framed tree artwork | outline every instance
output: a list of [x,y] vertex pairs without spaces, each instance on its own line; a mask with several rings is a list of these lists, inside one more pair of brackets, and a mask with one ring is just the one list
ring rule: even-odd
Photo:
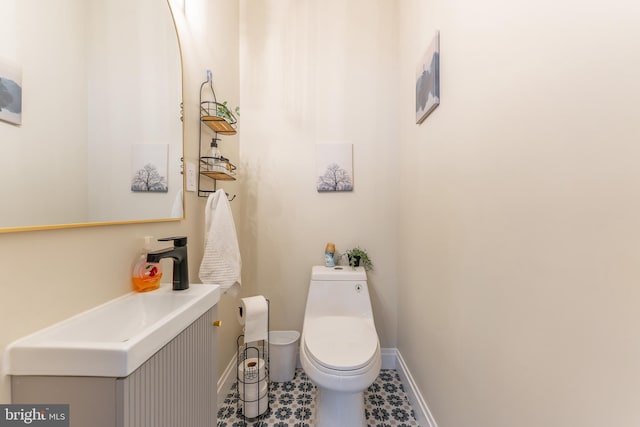
[[164,193],[168,192],[167,178],[168,172],[168,144],[134,144],[132,147],[132,168],[131,191],[136,192],[159,192]]
[[317,144],[317,192],[341,192],[353,190],[353,165],[352,156],[353,148],[352,144]]

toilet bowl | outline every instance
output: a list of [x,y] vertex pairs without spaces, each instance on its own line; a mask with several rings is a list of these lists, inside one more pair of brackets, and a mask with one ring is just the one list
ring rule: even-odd
[[379,374],[381,365],[380,347],[373,316],[367,284],[366,273],[362,267],[353,268],[346,266],[331,267],[313,266],[307,299],[302,333],[300,341],[300,357],[302,366],[306,374],[317,387],[314,425],[318,427],[367,427],[364,404],[364,392],[375,380]]

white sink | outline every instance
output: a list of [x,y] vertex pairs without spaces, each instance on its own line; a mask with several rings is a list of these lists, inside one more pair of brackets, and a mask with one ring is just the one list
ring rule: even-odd
[[114,377],[124,377],[129,375],[154,354],[219,301],[220,295],[219,285],[193,284],[186,290],[175,292],[169,283],[154,291],[143,293],[130,293],[84,312],[13,342],[7,347],[5,357],[5,374],[16,375],[91,376]]

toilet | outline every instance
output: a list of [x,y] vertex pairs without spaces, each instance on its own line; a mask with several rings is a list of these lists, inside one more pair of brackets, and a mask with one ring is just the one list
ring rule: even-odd
[[313,266],[309,288],[300,343],[300,356],[302,367],[309,378],[317,387],[314,425],[318,427],[367,427],[364,400],[364,392],[375,380],[379,374],[381,366],[381,355],[379,341],[375,326],[367,284],[367,278],[363,267],[339,266],[335,267]]

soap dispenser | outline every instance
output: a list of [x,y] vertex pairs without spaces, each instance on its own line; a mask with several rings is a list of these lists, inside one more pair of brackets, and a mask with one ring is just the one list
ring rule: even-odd
[[211,152],[211,156],[215,158],[219,158],[220,156],[220,152],[218,148],[218,143],[217,145],[218,138],[212,138],[210,145],[211,149],[210,154]]
[[147,255],[152,249],[152,236],[146,236],[144,239],[144,247],[140,255],[133,268],[132,279],[135,291],[140,292],[145,292],[154,290],[159,288],[162,275],[162,271],[160,263],[152,263],[147,261]]
[[216,169],[216,165],[219,161],[221,156],[220,152],[218,148],[218,143],[217,145],[218,138],[212,138],[210,145],[210,154],[211,158],[209,161],[210,170],[214,170]]

